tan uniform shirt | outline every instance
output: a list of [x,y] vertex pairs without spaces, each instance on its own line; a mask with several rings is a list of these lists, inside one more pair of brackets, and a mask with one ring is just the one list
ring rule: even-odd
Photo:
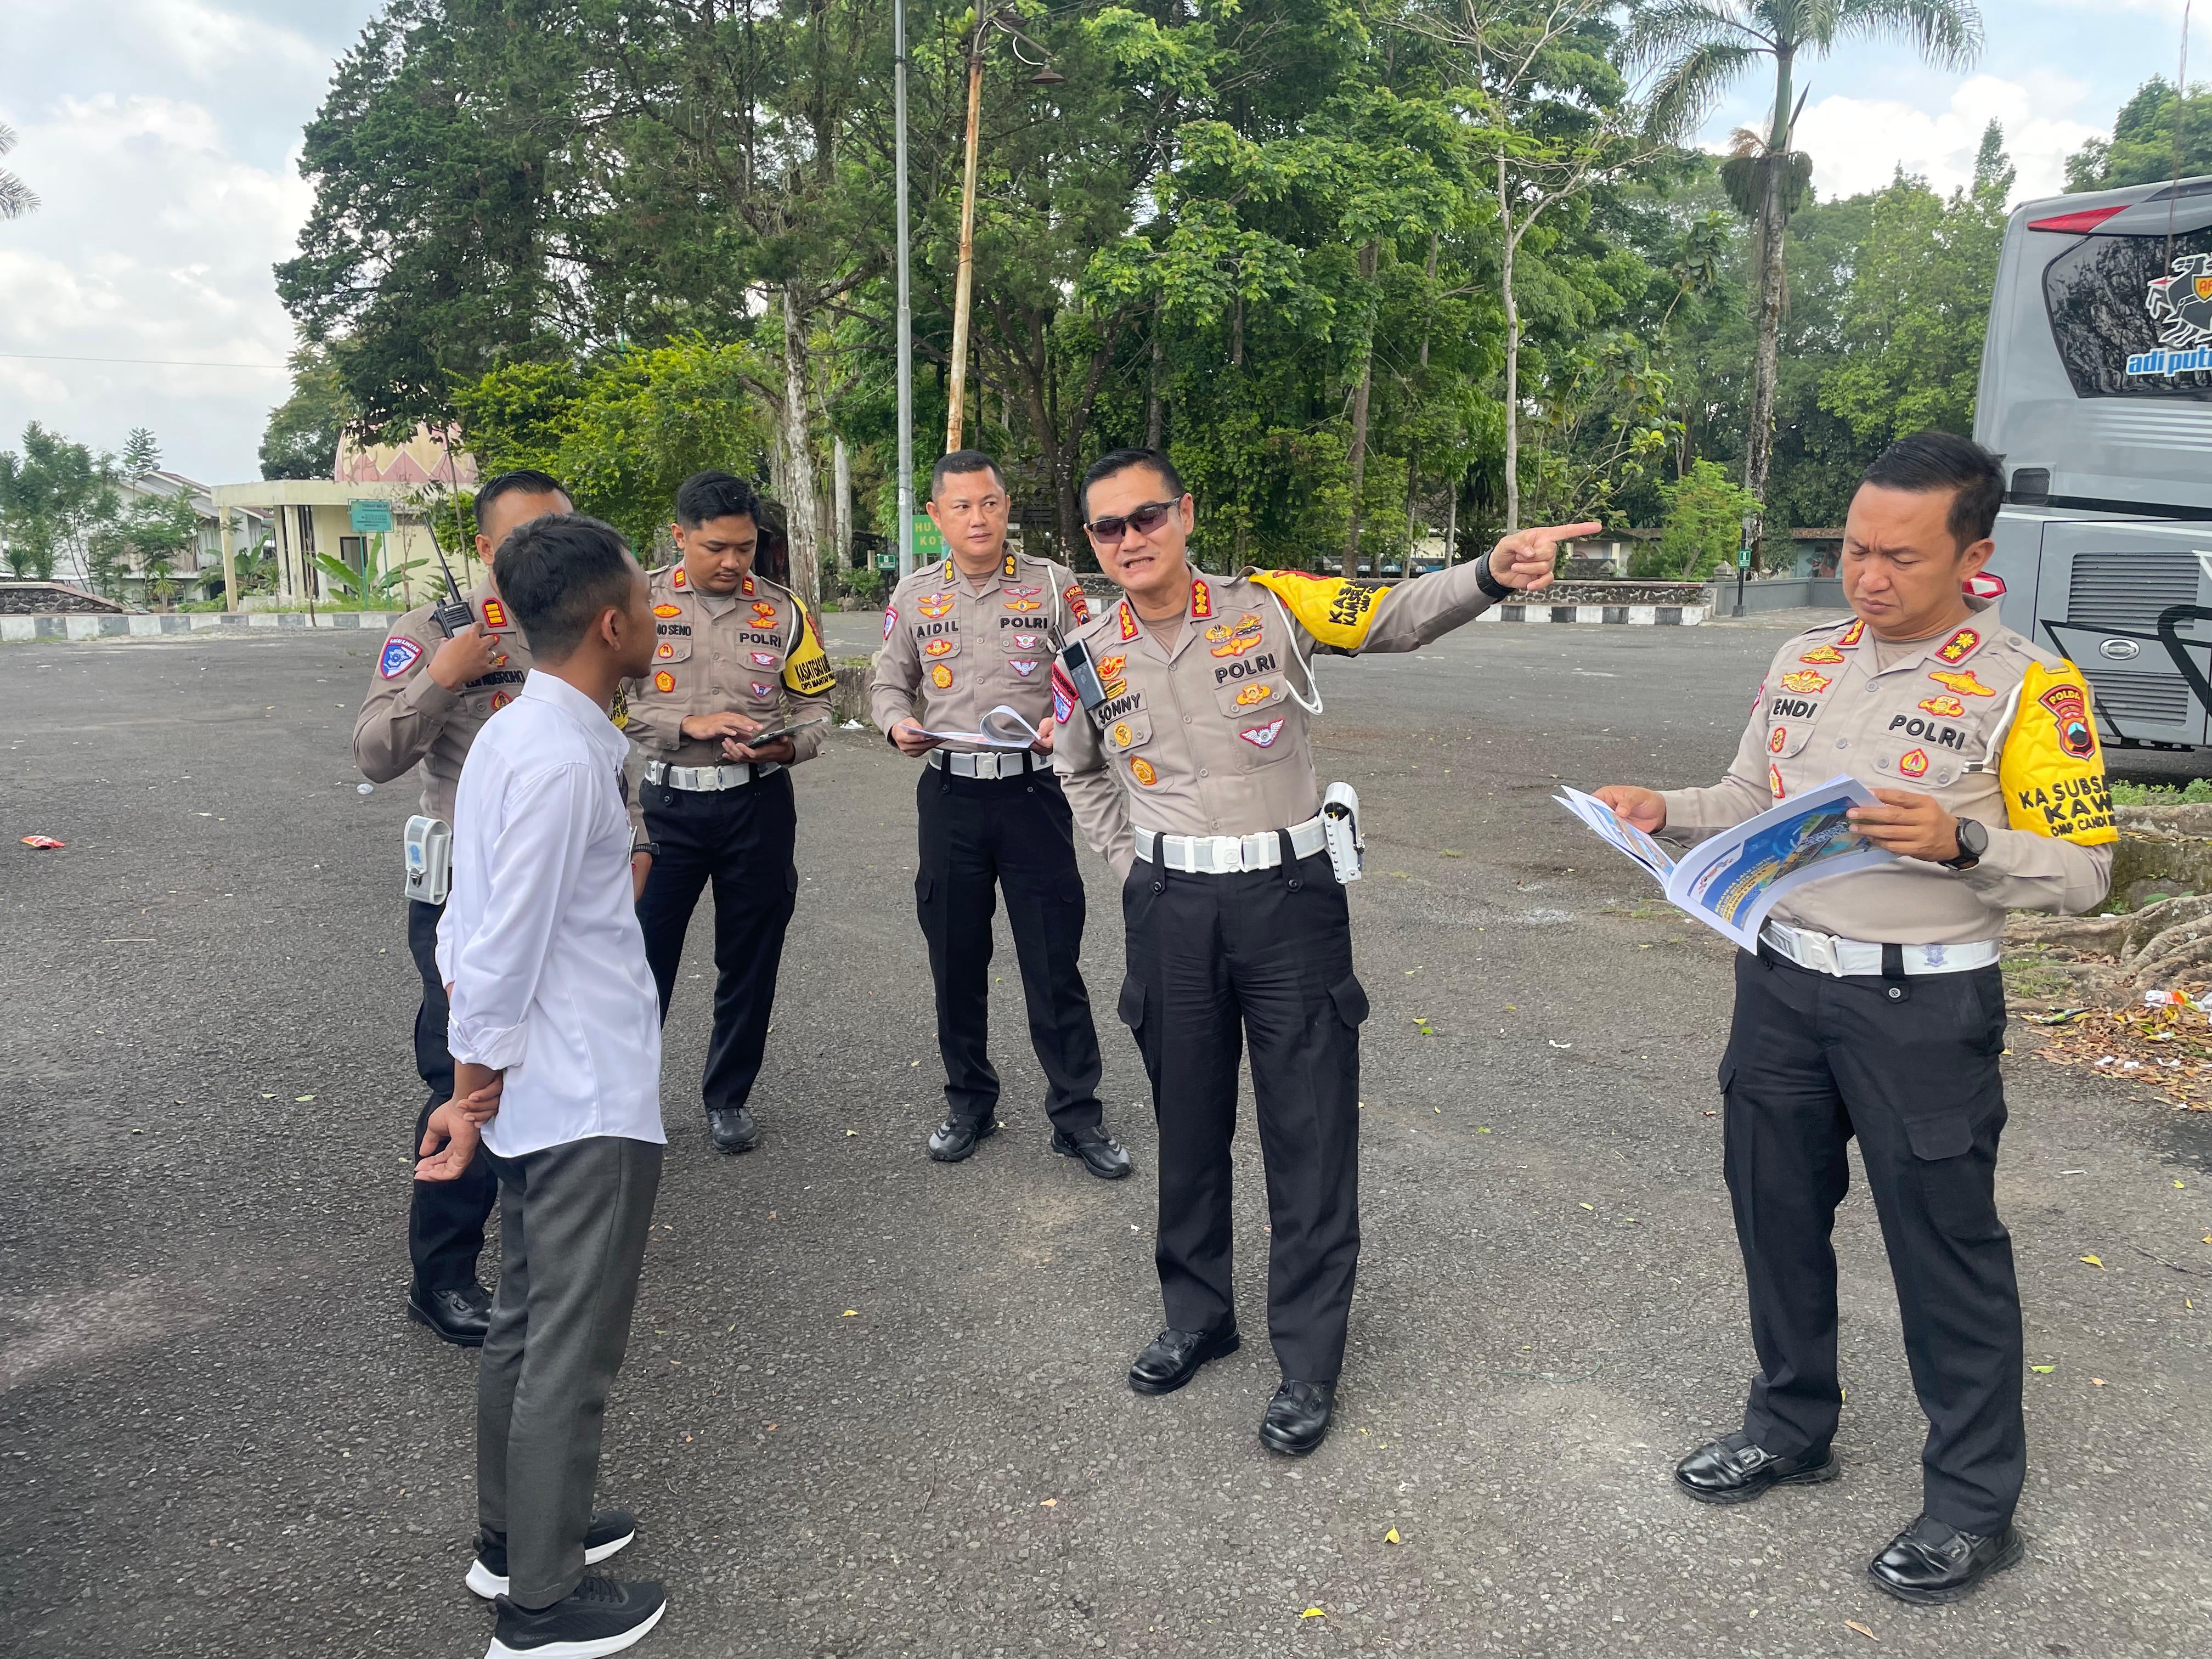
[[1311,755],[1309,720],[1320,702],[1310,672],[1314,653],[1410,652],[1474,618],[1492,603],[1480,589],[1474,562],[1381,590],[1295,572],[1249,572],[1231,578],[1196,575],[1181,637],[1164,644],[1141,623],[1126,598],[1109,605],[1079,634],[1097,669],[1107,699],[1081,719],[1076,688],[1062,675],[1055,677],[1055,768],[1086,842],[1125,877],[1135,855],[1133,825],[1166,834],[1240,836],[1280,829],[1310,819],[1319,810],[1320,789]]
[[871,686],[870,716],[884,731],[911,716],[930,730],[975,732],[984,714],[1003,703],[1038,727],[1052,714],[1051,662],[1059,644],[1090,619],[1091,607],[1073,574],[1061,565],[1009,551],[979,588],[948,558],[917,570],[898,585],[886,605],[883,644],[875,661]]
[[[831,714],[829,690],[835,681],[813,625],[795,594],[763,577],[747,575],[735,592],[724,598],[692,590],[680,562],[651,573],[650,586],[657,637],[653,670],[641,678],[626,682],[629,708],[629,734],[645,758],[690,768],[725,764],[720,739],[686,739],[679,729],[685,717],[736,711],[770,728]],[[793,734],[794,764],[818,753],[829,728],[823,724]]]
[[[532,665],[531,652],[487,578],[467,596],[471,609],[499,644],[488,673],[450,692],[428,673],[428,661],[445,641],[427,605],[405,612],[396,621],[380,651],[368,695],[357,718],[352,746],[358,768],[371,782],[387,783],[419,764],[422,771],[421,813],[452,823],[457,784],[470,747],[487,720],[514,700]],[[646,843],[636,779],[626,769],[623,787],[636,843]],[[625,711],[619,700],[611,714],[618,727],[625,722]]]
[[[1783,898],[1771,914],[1779,921],[1864,942],[1959,945],[1997,938],[2011,907],[2080,913],[2105,896],[2112,850],[2013,826],[2034,821],[2000,786],[1998,759],[2018,722],[2051,726],[2057,711],[2023,704],[2017,694],[2032,667],[2071,673],[2069,665],[1998,623],[1988,600],[1970,599],[1976,614],[1966,627],[1891,653],[1886,669],[1863,623],[1848,619],[1806,631],[1782,647],[1760,687],[1737,755],[1718,786],[1666,792],[1668,836],[1695,842],[1844,773],[1871,787],[1930,793],[1953,815],[1974,819],[1989,830],[1989,848],[1976,867],[1962,872],[1910,858],[1813,882]],[[2082,712],[2089,758],[2101,790],[2101,755]]]

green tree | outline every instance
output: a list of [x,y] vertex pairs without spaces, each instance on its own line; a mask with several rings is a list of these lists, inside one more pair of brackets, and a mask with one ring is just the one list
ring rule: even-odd
[[95,590],[112,599],[123,598],[125,577],[134,575],[143,578],[146,599],[161,606],[174,601],[178,590],[174,568],[179,557],[189,559],[196,568],[200,520],[189,496],[181,492],[174,495],[150,495],[140,496],[90,534],[88,566]]
[[544,363],[518,364],[493,372],[456,394],[467,442],[487,474],[528,465],[549,471],[566,483],[578,507],[615,524],[646,557],[671,517],[676,489],[685,477],[710,467],[758,477],[775,436],[750,390],[768,368],[750,348],[694,341],[653,349],[631,347],[581,368]]
[[71,441],[33,422],[23,432],[21,452],[0,452],[0,538],[4,538],[11,568],[18,578],[49,580],[63,556],[87,558],[88,537],[115,517],[119,508],[115,459]]
[[[1839,38],[1889,35],[1910,40],[1925,61],[1942,68],[1963,67],[1978,57],[1983,36],[1979,13],[1972,0],[1655,0],[1636,12],[1626,44],[1629,61],[1659,70],[1650,106],[1654,132],[1672,133],[1693,124],[1717,97],[1766,59],[1772,64],[1774,91],[1768,132],[1737,158],[1756,163],[1759,244],[1755,257],[1757,337],[1745,447],[1745,485],[1751,495],[1765,497],[1770,469],[1784,297],[1784,234],[1792,197],[1808,174],[1791,144],[1799,104],[1794,77],[1796,59],[1825,56]],[[1759,528],[1753,558],[1762,557],[1763,526]]]
[[1632,563],[1632,575],[1658,579],[1702,580],[1734,560],[1747,517],[1758,512],[1760,505],[1713,461],[1699,459],[1683,478],[1659,489],[1667,512],[1656,548],[1639,551]]
[[[10,220],[24,216],[40,207],[40,199],[17,174],[0,169],[0,220]],[[0,123],[0,156],[14,149],[18,137],[13,129]]]
[[1878,447],[1912,431],[1933,427],[1970,434],[1989,303],[2002,242],[2014,171],[2002,149],[2002,131],[1993,121],[1984,135],[1972,186],[1942,200],[1918,179],[1900,177],[1875,198],[1869,236],[1858,252],[1841,320],[1842,353],[1820,386],[1820,405],[1848,422],[1856,439]]
[[[2172,84],[2154,76],[2144,82],[2117,113],[2111,138],[2093,137],[2066,160],[2066,177],[2069,191],[2088,191],[2164,181],[2176,175],[2189,177],[2212,173],[2212,94],[2200,88],[2191,91],[2185,100],[2178,100]],[[2181,143],[2177,147],[2175,128],[2179,102]]]
[[311,344],[297,349],[289,359],[293,386],[286,400],[271,411],[259,447],[259,462],[263,478],[328,479],[333,477],[338,445],[345,428],[356,419],[356,408],[343,389],[338,368],[328,350]]
[[134,478],[160,467],[161,458],[161,445],[151,429],[141,427],[132,428],[128,434],[120,459],[125,476]]

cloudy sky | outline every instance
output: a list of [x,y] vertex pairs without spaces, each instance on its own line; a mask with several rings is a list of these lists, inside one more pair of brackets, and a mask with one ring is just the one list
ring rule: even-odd
[[[299,130],[318,105],[332,63],[377,8],[373,0],[69,0],[69,4],[10,4],[0,49],[0,118],[20,138],[5,163],[44,198],[39,213],[0,228],[0,448],[34,419],[96,447],[116,449],[136,425],[155,431],[169,465],[211,483],[253,477],[266,413],[284,395],[291,327],[274,295],[270,264],[291,253],[311,198],[296,170]],[[1802,131],[1822,196],[1879,187],[1899,164],[1946,189],[1966,178],[1985,122],[2002,122],[2025,198],[2059,189],[2064,155],[2109,125],[2117,106],[2149,74],[2174,74],[2182,0],[1982,0],[1990,40],[1982,61],[1968,74],[1930,72],[1904,50],[1855,46],[1800,68],[1811,93]],[[1765,99],[1749,84],[1710,124],[1709,141],[1765,116]],[[2212,67],[2212,29],[2203,30],[2199,61]]]

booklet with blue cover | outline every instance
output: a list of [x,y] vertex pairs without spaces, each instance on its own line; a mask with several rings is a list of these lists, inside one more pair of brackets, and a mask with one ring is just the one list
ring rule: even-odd
[[1676,860],[1650,836],[1626,823],[1595,798],[1570,787],[1553,798],[1617,849],[1642,866],[1660,883],[1668,902],[1747,951],[1756,951],[1759,933],[1776,901],[1797,886],[1894,859],[1854,830],[1844,816],[1850,807],[1881,805],[1868,787],[1844,775],[1706,839]]

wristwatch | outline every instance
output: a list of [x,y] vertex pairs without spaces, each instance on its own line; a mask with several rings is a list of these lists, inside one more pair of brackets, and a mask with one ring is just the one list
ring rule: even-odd
[[633,859],[638,855],[642,854],[658,859],[660,850],[659,844],[653,840],[633,845]]
[[1476,577],[1479,590],[1494,602],[1504,599],[1516,591],[1496,576],[1492,564],[1490,554],[1486,553],[1479,559]]
[[1956,819],[1956,839],[1960,850],[1959,855],[1954,859],[1938,861],[1944,867],[1960,872],[1969,870],[1978,864],[1987,850],[1989,842],[1988,831],[1983,824],[1971,818],[1960,817]]

